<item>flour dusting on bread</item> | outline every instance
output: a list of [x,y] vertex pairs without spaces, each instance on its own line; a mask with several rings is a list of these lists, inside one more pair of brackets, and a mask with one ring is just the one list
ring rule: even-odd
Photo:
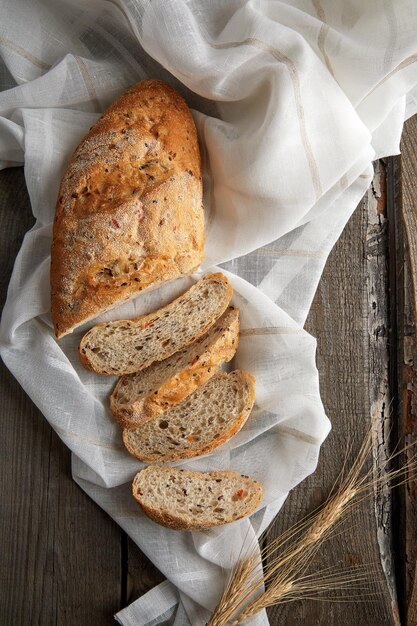
[[147,288],[193,272],[203,259],[204,229],[200,154],[194,122],[186,103],[176,91],[161,81],[147,80],[136,85],[120,97],[95,124],[74,153],[61,183],[55,216],[51,257],[51,310],[56,336],[61,337],[82,323]]

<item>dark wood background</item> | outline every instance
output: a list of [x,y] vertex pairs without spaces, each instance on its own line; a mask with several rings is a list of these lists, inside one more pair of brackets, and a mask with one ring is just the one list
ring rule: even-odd
[[[416,368],[417,360],[415,315],[417,264],[417,118],[407,122],[402,141],[402,155],[377,163],[373,185],[363,199],[330,256],[308,319],[307,330],[318,338],[318,362],[323,400],[334,427],[324,445],[316,473],[295,489],[275,523],[274,535],[295,522],[325,498],[340,470],[348,441],[353,441],[357,450],[373,416],[378,415],[382,429],[377,444],[389,452],[390,446],[415,440],[417,432]],[[1,438],[0,443],[0,626],[101,626],[114,623],[113,614],[161,581],[162,577],[111,519],[84,494],[71,479],[70,454],[2,363],[0,371]],[[306,601],[268,610],[271,625],[410,626],[417,624],[417,588],[413,585],[416,560],[417,507],[416,486],[412,484],[397,490],[393,498],[369,500],[362,504],[323,549],[315,562],[318,569],[334,565],[368,564],[370,572],[370,592],[349,602]],[[33,222],[21,167],[0,172],[0,297],[3,304],[12,267],[24,235]]]

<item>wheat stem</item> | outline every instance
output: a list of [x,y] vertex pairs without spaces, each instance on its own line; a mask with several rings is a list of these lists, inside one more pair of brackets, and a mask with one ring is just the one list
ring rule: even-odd
[[[411,456],[404,467],[393,470],[387,469],[394,460],[414,446],[410,444],[400,450],[396,450],[388,459],[379,464],[377,476],[374,475],[374,468],[364,469],[372,450],[372,441],[377,423],[375,418],[361,446],[355,461],[343,479],[347,463],[346,456],[342,469],[329,497],[324,505],[270,542],[260,552],[253,550],[251,555],[241,559],[232,571],[221,600],[207,626],[235,626],[268,606],[315,597],[329,590],[359,589],[358,584],[367,582],[368,578],[364,573],[359,575],[357,569],[338,574],[335,569],[329,568],[330,573],[318,572],[306,575],[305,572],[323,543],[340,525],[347,512],[370,496],[376,488],[391,490],[394,479],[397,486],[409,481],[417,473],[417,453]],[[261,557],[267,560],[263,573],[261,569]]]

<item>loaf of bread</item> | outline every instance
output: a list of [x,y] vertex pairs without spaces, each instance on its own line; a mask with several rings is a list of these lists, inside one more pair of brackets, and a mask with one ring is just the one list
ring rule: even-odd
[[56,335],[62,337],[81,324],[145,289],[193,272],[203,260],[204,228],[200,155],[195,127],[191,113],[182,97],[172,88],[159,80],[146,80],[132,87],[109,108],[80,143],[69,164],[62,180],[56,208],[51,256],[51,312]]
[[251,514],[260,504],[263,494],[262,485],[254,479],[231,470],[206,472],[192,471],[163,466],[149,466],[137,474],[133,482],[133,495],[146,515],[154,521],[169,528],[177,530],[200,530],[232,522]]
[[198,387],[216,374],[222,364],[232,359],[238,346],[239,328],[239,309],[230,306],[208,332],[193,343],[163,361],[151,365],[143,371],[120,378],[110,397],[110,406],[114,416],[122,427],[129,428],[137,426],[142,422],[162,414],[174,405],[186,398]]
[[138,427],[123,430],[123,441],[128,451],[140,461],[148,463],[168,462],[208,454],[230,439],[243,427],[253,407],[255,396],[255,380],[253,376],[245,372],[237,370],[228,374],[220,372],[198,388],[189,396],[160,416],[145,422]]
[[80,358],[85,367],[98,373],[112,375],[122,375],[140,371],[156,361],[162,361],[194,341],[206,332],[224,312],[231,300],[233,289],[225,276],[219,273],[206,275],[181,296],[159,310],[135,320],[123,320],[97,325],[85,334],[81,341],[79,349]]

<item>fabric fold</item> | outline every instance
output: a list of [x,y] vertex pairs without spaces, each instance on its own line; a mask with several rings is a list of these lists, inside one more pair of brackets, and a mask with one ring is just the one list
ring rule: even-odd
[[[372,179],[372,160],[398,152],[403,121],[417,111],[417,7],[409,0],[386,3],[370,0],[364,5],[331,0],[231,0],[227,2],[122,0],[82,3],[77,0],[47,0],[24,4],[0,0],[3,20],[0,26],[0,168],[24,164],[25,178],[36,223],[26,235],[14,266],[0,328],[0,352],[3,360],[73,454],[73,477],[86,493],[114,518],[168,579],[164,583],[118,613],[118,623],[152,625],[165,618],[176,626],[204,624],[221,594],[227,569],[236,559],[245,537],[255,540],[280,509],[288,492],[316,468],[320,447],[331,427],[320,398],[314,339],[302,329],[328,255]],[[265,486],[264,502],[250,519],[203,533],[175,533],[150,522],[140,511],[130,494],[130,481],[142,465],[127,454],[108,406],[108,396],[116,379],[97,376],[81,367],[76,348],[85,327],[57,342],[54,336],[49,311],[49,257],[55,204],[61,177],[76,145],[108,105],[130,85],[146,77],[162,78],[182,93],[193,110],[202,151],[206,226],[205,261],[200,272],[139,297],[97,318],[97,322],[144,314],[175,298],[213,265],[226,272],[235,288],[234,304],[241,308],[242,326],[240,347],[233,366],[250,370],[257,378],[257,404],[247,424],[235,438],[209,456],[189,460],[180,466],[203,470],[232,468],[256,476]],[[252,620],[253,626],[269,623],[264,612]]]

